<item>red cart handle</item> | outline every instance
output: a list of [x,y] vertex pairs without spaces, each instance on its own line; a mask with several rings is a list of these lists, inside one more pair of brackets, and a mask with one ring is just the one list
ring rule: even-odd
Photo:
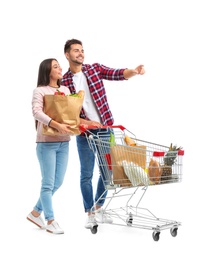
[[126,128],[121,125],[115,125],[107,126],[103,126],[100,128],[95,126],[85,125],[84,126],[83,124],[79,126],[80,131],[83,133],[87,131],[88,130],[95,129],[99,129],[114,128],[118,128],[122,130],[123,132]]
[[[154,157],[161,157],[165,155],[165,152],[159,151],[154,151],[153,154]],[[183,156],[184,154],[184,150],[178,150],[177,154],[180,156]]]

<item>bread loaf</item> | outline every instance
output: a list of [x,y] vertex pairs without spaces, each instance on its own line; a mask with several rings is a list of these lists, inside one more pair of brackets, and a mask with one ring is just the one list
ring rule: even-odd
[[158,184],[160,180],[162,174],[162,170],[160,166],[159,162],[151,158],[150,161],[148,169],[148,173],[150,180],[151,181],[156,184]]

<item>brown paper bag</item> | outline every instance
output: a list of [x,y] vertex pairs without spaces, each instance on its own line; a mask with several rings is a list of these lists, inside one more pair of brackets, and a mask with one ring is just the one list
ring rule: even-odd
[[[81,97],[72,96],[66,95],[68,96],[58,95],[45,95],[44,98],[44,113],[51,117],[54,120],[60,123],[64,123],[69,125],[73,134],[74,135],[78,135],[81,133],[79,129],[80,121],[80,112],[82,107],[84,96],[85,95],[81,95]],[[57,130],[53,128],[46,125],[43,125],[43,134],[48,135],[61,135]]]
[[132,186],[131,182],[130,181],[124,171],[124,169],[122,165],[122,161],[126,160],[128,162],[132,162],[145,169],[146,165],[146,146],[139,145],[134,147],[132,146],[115,145],[111,147],[110,156],[111,154],[111,161],[113,176],[113,180],[114,184],[119,184],[123,187],[128,186]]

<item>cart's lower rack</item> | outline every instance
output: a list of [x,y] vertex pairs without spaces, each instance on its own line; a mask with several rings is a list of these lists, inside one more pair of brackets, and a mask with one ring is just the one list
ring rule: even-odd
[[152,236],[155,241],[158,241],[159,239],[160,234],[162,230],[170,229],[170,233],[174,238],[177,234],[178,227],[182,224],[181,223],[177,221],[160,218],[156,217],[151,211],[145,208],[137,208],[133,206],[128,206],[130,207],[124,207],[115,209],[105,210],[104,214],[108,214],[112,217],[113,221],[113,225],[127,226],[135,228],[139,228],[144,229],[153,230]]
[[[152,236],[154,240],[158,242],[161,231],[168,229],[170,229],[171,236],[175,237],[177,234],[178,227],[181,226],[181,222],[174,220],[156,217],[150,210],[144,207],[138,207],[148,189],[148,185],[143,187],[117,188],[114,190],[110,190],[111,193],[106,195],[108,196],[105,199],[105,204],[103,214],[107,219],[108,215],[113,221],[109,224],[115,225],[131,227],[143,229],[152,230],[153,231]],[[93,234],[97,233],[98,224],[94,226],[91,230]],[[124,206],[117,207],[118,198],[121,202],[124,200]],[[98,204],[98,201],[95,203]]]

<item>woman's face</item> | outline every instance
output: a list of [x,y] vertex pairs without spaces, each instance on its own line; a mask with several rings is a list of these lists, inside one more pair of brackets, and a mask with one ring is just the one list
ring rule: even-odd
[[51,65],[50,80],[55,80],[62,79],[62,69],[59,64],[56,60],[53,60]]

